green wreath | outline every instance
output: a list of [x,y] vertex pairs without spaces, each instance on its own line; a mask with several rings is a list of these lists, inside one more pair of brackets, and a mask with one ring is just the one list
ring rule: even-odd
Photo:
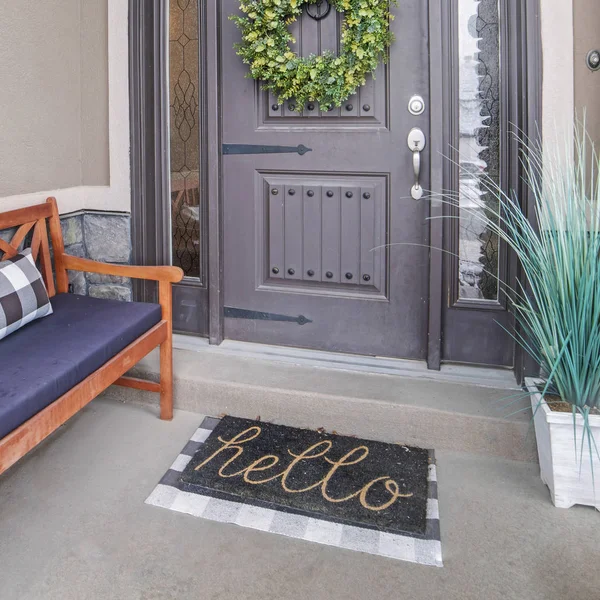
[[323,109],[339,106],[361,86],[365,84],[367,75],[375,72],[379,63],[387,61],[388,49],[394,39],[389,24],[393,17],[390,13],[390,4],[397,0],[328,0],[331,7],[345,15],[341,35],[341,50],[339,56],[330,51],[302,58],[290,49],[290,43],[295,42],[288,28],[302,12],[304,5],[313,4],[318,0],[241,0],[240,9],[246,16],[231,16],[242,32],[242,43],[236,45],[237,53],[250,68],[249,77],[262,81],[264,89],[271,91],[280,103],[293,97],[300,112],[307,102],[318,102]]

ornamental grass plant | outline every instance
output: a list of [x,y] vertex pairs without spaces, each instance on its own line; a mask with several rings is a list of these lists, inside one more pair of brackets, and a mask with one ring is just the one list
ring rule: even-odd
[[[590,454],[590,461],[598,452],[599,439],[595,441],[588,417],[600,410],[600,162],[593,143],[583,124],[577,126],[574,139],[549,149],[547,143],[543,154],[539,145],[525,141],[522,162],[533,202],[534,218],[530,219],[525,215],[517,198],[504,192],[492,181],[485,179],[481,185],[498,199],[498,209],[490,211],[489,205],[462,210],[483,221],[486,228],[499,237],[516,255],[522,267],[524,282],[516,288],[504,288],[515,316],[517,326],[511,334],[519,345],[541,365],[542,400],[551,394],[569,405],[573,416],[575,451],[580,460],[584,449]],[[577,415],[583,418],[583,439],[577,439],[576,427]]]

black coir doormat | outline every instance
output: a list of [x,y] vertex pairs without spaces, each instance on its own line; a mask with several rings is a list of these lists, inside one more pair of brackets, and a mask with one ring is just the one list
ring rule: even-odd
[[209,520],[262,531],[320,544],[433,566],[442,566],[436,467],[432,451],[289,428],[240,419],[206,417],[147,499],[146,504]]
[[430,455],[428,450],[306,430],[227,416],[221,420],[187,465],[181,476],[182,490],[272,509],[286,511],[335,522],[392,533],[425,536],[427,528],[428,482]]

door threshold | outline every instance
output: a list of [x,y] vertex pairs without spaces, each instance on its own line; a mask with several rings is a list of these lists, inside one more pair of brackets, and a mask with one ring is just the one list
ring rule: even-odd
[[249,359],[264,360],[328,369],[396,376],[503,389],[520,389],[516,381],[514,372],[508,369],[460,364],[444,364],[440,371],[429,370],[425,361],[366,356],[282,346],[276,346],[230,340],[226,340],[219,346],[209,344],[208,339],[178,334],[173,334],[173,348],[197,352],[206,352],[236,356]]

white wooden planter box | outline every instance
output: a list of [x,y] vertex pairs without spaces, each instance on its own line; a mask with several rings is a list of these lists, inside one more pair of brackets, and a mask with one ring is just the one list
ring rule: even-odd
[[[600,461],[594,449],[593,464],[593,472],[595,480],[595,491],[592,479],[592,471],[587,440],[587,435],[581,463],[579,458],[583,433],[583,418],[577,414],[576,421],[578,452],[575,456],[572,414],[551,411],[544,400],[535,414],[534,421],[542,481],[549,487],[554,505],[565,509],[577,504],[594,506],[600,511]],[[538,380],[526,379],[527,390],[532,391],[531,402],[534,412],[541,398],[537,386]],[[600,415],[590,415],[589,420],[596,443],[600,450]]]

